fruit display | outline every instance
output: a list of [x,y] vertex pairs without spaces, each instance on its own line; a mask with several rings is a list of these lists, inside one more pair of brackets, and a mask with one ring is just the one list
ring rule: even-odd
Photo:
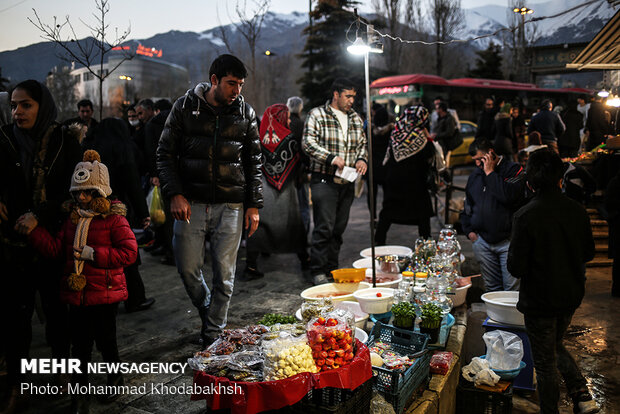
[[269,341],[264,341],[262,346],[265,357],[264,368],[264,380],[277,380],[284,379],[302,372],[319,372],[314,363],[311,350],[306,341],[305,337],[295,337],[283,331],[277,338]]
[[338,368],[349,363],[353,358],[354,354],[353,345],[353,335],[351,327],[342,319],[333,318],[328,316],[327,318],[322,316],[313,319],[308,323],[307,332],[308,342],[312,350],[312,356],[317,367],[321,371],[325,371]]

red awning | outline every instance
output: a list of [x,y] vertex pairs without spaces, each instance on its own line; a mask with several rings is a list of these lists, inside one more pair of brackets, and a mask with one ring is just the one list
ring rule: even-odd
[[409,74],[407,75],[402,75],[379,78],[370,84],[370,88],[378,88],[416,84],[445,85],[449,85],[448,81],[441,77],[433,75],[413,74]]

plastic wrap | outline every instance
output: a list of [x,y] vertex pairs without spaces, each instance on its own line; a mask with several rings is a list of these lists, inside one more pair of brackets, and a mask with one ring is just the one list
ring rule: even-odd
[[500,330],[494,330],[484,334],[483,339],[487,348],[486,358],[491,368],[501,370],[511,370],[518,369],[523,356],[523,344],[521,339],[515,334]]
[[320,300],[314,301],[306,301],[302,303],[301,310],[303,322],[304,324],[308,323],[312,319],[318,317],[322,315],[330,312],[334,310],[333,301],[329,298],[321,298]]
[[445,351],[438,351],[440,352],[435,352],[431,358],[430,365],[430,373],[444,375],[449,371],[453,357],[453,353]]
[[311,320],[307,326],[307,330],[308,342],[312,350],[312,356],[318,368],[322,371],[338,368],[349,363],[353,358],[354,352],[353,345],[353,332],[346,320],[342,319],[318,317]]
[[318,371],[312,358],[311,350],[307,343],[305,335],[296,337],[286,332],[280,332],[278,337],[272,340],[263,340],[262,345],[263,352],[265,356],[263,374],[266,381],[284,379],[302,372],[316,372]]

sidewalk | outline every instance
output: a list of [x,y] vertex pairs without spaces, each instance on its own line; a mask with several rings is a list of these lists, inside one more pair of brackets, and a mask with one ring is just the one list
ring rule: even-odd
[[[148,296],[153,296],[158,300],[150,310],[126,315],[121,305],[117,319],[118,341],[121,359],[130,362],[185,362],[199,347],[190,343],[197,338],[200,324],[199,317],[190,302],[175,268],[159,264],[159,259],[142,252],[141,272]],[[610,270],[590,269],[587,298],[573,320],[570,350],[579,357],[579,364],[592,381],[593,391],[606,403],[606,413],[620,413],[620,321],[614,311],[620,303],[619,299],[612,300],[609,294]],[[230,309],[228,327],[239,327],[255,322],[264,314],[278,312],[292,315],[301,305],[300,291],[312,285],[303,278],[296,254],[259,257],[259,267],[266,275],[262,280],[247,282],[237,279]],[[131,414],[162,413],[201,413],[205,411],[205,402],[191,402],[188,395],[155,395],[149,393],[142,395],[124,395],[113,403],[104,405],[94,401],[91,409],[93,413],[127,413]],[[369,220],[365,195],[354,202],[340,257],[340,267],[346,267],[360,257],[358,252],[370,245]],[[63,413],[68,411],[70,398],[66,395],[54,397],[37,395],[30,397],[31,405],[27,413]],[[184,375],[162,374],[154,375],[132,374],[126,375],[126,385],[138,385],[154,383],[164,383],[175,386],[192,384],[191,371]],[[417,227],[393,225],[388,234],[388,243],[412,246],[417,236]],[[31,358],[50,358],[49,348],[44,344],[43,325],[35,318],[33,324],[33,342]],[[470,275],[478,269],[472,258],[471,245],[461,236],[464,254],[468,257],[464,272]],[[41,385],[52,383],[52,375],[32,375],[32,382]],[[236,275],[241,275],[244,268],[245,249],[240,249]],[[432,219],[433,237],[437,236],[440,226],[437,220]],[[104,375],[92,376],[96,384],[105,385]],[[99,352],[93,351],[93,361],[101,361]],[[208,263],[205,270],[210,274],[210,267]]]

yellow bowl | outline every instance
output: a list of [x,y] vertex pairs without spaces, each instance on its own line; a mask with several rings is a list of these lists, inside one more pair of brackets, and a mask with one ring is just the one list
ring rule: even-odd
[[338,269],[331,272],[335,282],[340,283],[357,283],[365,280],[366,268],[344,268],[342,269]]

